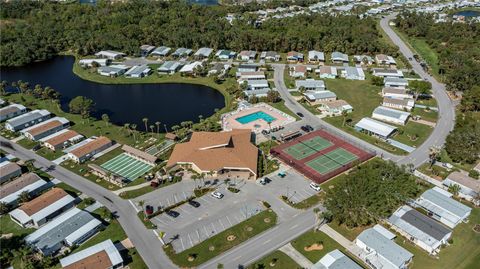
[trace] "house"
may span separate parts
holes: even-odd
[[[253,90],[268,89],[270,88],[267,80],[248,80],[247,82],[248,86],[248,90]]]
[[[259,71],[257,72],[237,72],[236,75],[238,83],[243,83],[244,81],[255,80],[265,80],[266,78],[266,77],[264,73]]]
[[[21,167],[15,163],[14,162],[6,161],[2,161],[0,164],[0,182],[1,184],[19,176],[22,174]]]
[[[432,255],[438,254],[441,246],[446,244],[452,233],[452,230],[414,209],[407,205],[403,205],[398,209],[388,218],[388,222],[394,230],[398,232],[406,238],[414,243],[421,248],[425,250]]]
[[[156,48],[149,54],[152,56],[162,57],[166,57],[169,53],[171,51],[171,47],[161,46]]]
[[[309,91],[325,91],[325,85],[324,81],[320,80],[308,79],[304,79],[306,80],[297,80],[295,81],[295,85],[297,89],[298,90],[303,87],[304,90]]]
[[[337,97],[335,93],[330,91],[324,90],[322,91],[307,91],[302,95],[304,95],[306,100],[312,105],[316,105],[322,103],[333,101],[335,101]]]
[[[11,104],[11,105],[4,107],[0,109],[0,121],[2,122],[11,118],[13,118],[23,114],[27,112],[27,108],[22,105],[18,104]]]
[[[40,140],[45,147],[53,151],[61,150],[79,141],[85,137],[73,130],[64,129],[54,134],[48,136]]]
[[[157,70],[159,73],[164,74],[173,74],[177,72],[183,65],[181,62],[177,61],[165,61]]]
[[[202,66],[202,62],[198,61],[196,61],[191,63],[190,63],[183,66],[179,71],[180,73],[193,74],[195,71],[197,67]]]
[[[49,111],[45,110],[34,110],[14,118],[7,120],[5,126],[6,129],[15,132],[34,125],[44,121],[50,118],[51,113]]]
[[[251,72],[257,72],[259,68],[260,67],[256,64],[240,64],[237,71],[238,73]]]
[[[51,221],[34,232],[25,237],[25,242],[46,256],[52,255],[58,252],[64,246],[70,247],[81,244],[96,233],[100,228],[102,224],[100,220],[97,219],[87,212],[74,207],[56,218],[55,221]]]
[[[448,187],[454,185],[458,185],[459,189],[458,196],[474,203],[477,205],[480,205],[480,180],[473,179],[466,174],[461,172],[456,172],[456,171],[449,174],[446,179],[441,183]]]
[[[109,239],[92,246],[63,258],[59,260],[62,268],[67,269],[110,269],[123,268],[123,259],[120,253],[116,247],[113,243],[111,239]]]
[[[404,88],[400,88],[384,87],[382,90],[382,96],[385,97],[402,99],[409,98],[407,99],[412,99],[413,97],[412,95],[408,93],[408,90]]]
[[[377,224],[372,228],[364,230],[355,240],[355,244],[363,250],[364,259],[372,268],[393,268],[404,269],[408,268],[408,264],[412,261],[413,254],[396,244],[392,239],[394,239],[395,235],[383,227]]]
[[[376,108],[375,108],[373,112],[372,113],[372,118],[375,119],[395,124],[401,125],[405,125],[407,122],[410,116],[410,112],[401,111],[386,107],[380,106]]]
[[[77,163],[82,163],[87,160],[91,158],[96,154],[108,148],[112,145],[112,141],[106,137],[102,136],[94,139],[74,149],[68,153],[68,157],[72,160]]]
[[[310,268],[312,269],[362,269],[362,267],[360,266],[347,256],[337,249],[334,250],[326,254],[316,263]]]
[[[96,66],[106,66],[110,64],[111,63],[111,59],[83,59],[79,60],[79,65],[85,68],[90,68]]]
[[[427,211],[428,215],[434,219],[453,229],[457,225],[462,222],[467,222],[467,221],[472,209],[469,207],[453,199],[451,193],[442,189],[438,187],[435,187],[426,191],[415,201],[415,205]]]
[[[61,117],[54,117],[43,122],[27,128],[21,130],[21,133],[27,138],[31,140],[36,141],[69,127],[71,122],[65,118]]]
[[[386,140],[387,139],[392,135],[394,134],[397,129],[396,127],[389,125],[373,119],[367,117],[363,117],[356,125],[355,123],[355,128],[357,131],[361,131],[366,133]]]
[[[406,99],[394,98],[384,97],[383,100],[382,105],[384,106],[393,108],[403,110],[411,111],[413,108],[415,104],[414,99]]]
[[[375,61],[377,64],[378,65],[385,65],[389,66],[396,65],[396,62],[393,57],[382,54],[379,54],[375,56]]]
[[[311,63],[324,63],[325,61],[325,57],[324,53],[319,51],[313,50],[312,50],[308,52],[308,61]]]
[[[146,56],[150,54],[155,48],[155,46],[151,45],[144,44],[146,45],[141,45],[140,47],[140,51],[142,56]]]
[[[243,61],[255,60],[257,52],[255,51],[242,51],[237,55],[237,59]]]
[[[130,78],[140,78],[145,77],[151,74],[151,68],[147,65],[136,65],[138,66],[134,66],[128,70],[125,74],[125,77]]]
[[[334,115],[338,115],[343,113],[345,111],[346,113],[350,113],[353,111],[353,107],[345,101],[343,100],[335,100],[331,101],[325,102],[320,102],[320,109]]]
[[[350,80],[365,80],[365,76],[364,72],[362,68],[345,66],[341,72],[342,76],[343,77]]]
[[[373,58],[371,56],[365,55],[354,55],[353,57],[355,64],[366,65],[372,65],[374,62]]]
[[[179,48],[170,56],[175,57],[179,57],[190,56],[193,52],[193,50],[191,49],[183,48]]]
[[[260,58],[261,59],[263,60],[275,62],[280,61],[281,57],[282,56],[278,53],[274,51],[265,51],[261,53]]]
[[[194,55],[195,58],[200,59],[208,58],[213,51],[213,49],[204,47],[196,51]]]
[[[102,58],[106,58],[111,60],[115,60],[122,59],[122,58],[127,55],[125,53],[109,50],[104,50],[106,51],[102,51],[95,53],[95,56]]]
[[[252,90],[245,90],[244,93],[247,97],[248,98],[255,96],[256,97],[266,97],[268,96],[268,92],[272,90],[269,88],[258,88],[260,89]]]
[[[0,202],[4,203],[8,205],[17,205],[17,200],[22,192],[28,192],[31,196],[35,196],[43,190],[49,186],[46,181],[40,178],[37,174],[33,173],[27,173],[14,180],[2,185],[0,188]]]
[[[388,77],[384,77],[384,83],[385,87],[394,87],[405,88],[408,86],[408,82],[406,79],[402,78]]]
[[[302,78],[306,77],[307,69],[307,67],[303,65],[298,65],[291,67],[290,74],[290,76],[291,76],[295,78]]]
[[[258,150],[251,140],[251,130],[247,129],[237,129],[227,132],[193,132],[189,141],[184,143],[176,144],[166,166],[168,170],[176,170],[181,168],[188,169],[192,169],[199,173],[207,173],[212,172],[214,177],[222,178],[257,179],[257,168]]]
[[[236,55],[236,53],[232,51],[228,50],[218,50],[216,54],[215,55],[218,59],[222,60],[226,60],[233,59]]]
[[[116,77],[123,75],[129,68],[128,66],[124,65],[112,65],[108,66],[102,66],[97,69],[98,74],[103,75],[101,76]]]
[[[349,62],[348,55],[344,54],[340,52],[333,52],[331,55],[331,61],[334,63],[347,63]]]
[[[127,145],[123,145],[122,148],[123,151],[128,155],[149,165],[155,165],[156,161],[157,161],[157,157],[148,153],[145,152],[132,147]]]
[[[330,66],[321,66],[318,70],[318,71],[320,78],[325,78],[334,79],[338,76],[337,69],[336,67]]]
[[[287,53],[287,61],[292,62],[303,62],[304,60],[304,55],[301,53],[295,51],[291,51]]]
[[[11,219],[24,228],[31,227],[37,228],[52,220],[57,216],[75,206],[75,198],[70,195],[61,188],[54,188],[28,202],[23,204],[18,208],[9,213]]]
[[[382,77],[388,77],[403,78],[404,76],[403,72],[401,70],[393,69],[377,68],[373,68],[372,74],[375,76]]]
[[[231,65],[230,64],[218,63],[214,63],[210,68],[208,72],[208,75],[223,75],[230,69]]]

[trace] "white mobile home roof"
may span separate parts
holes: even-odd
[[[360,266],[340,251],[337,249],[334,250],[326,254],[315,264],[310,268],[313,269],[361,269],[362,267]]]
[[[178,69],[182,66],[182,63],[178,61],[167,61],[163,63],[157,70],[161,72],[163,71],[164,72],[176,71]]]
[[[177,56],[190,55],[192,53],[192,49],[183,48],[179,48],[171,55]]]
[[[308,58],[309,60],[313,60],[315,59],[321,61],[325,61],[325,57],[323,52],[318,51],[314,50],[308,52]]]
[[[453,223],[457,223],[464,219],[465,217],[469,215],[472,209],[469,207],[451,198],[451,194],[437,187],[424,192],[416,202],[418,204],[430,211],[448,220]]]
[[[410,113],[408,112],[397,110],[390,108],[382,106],[378,106],[380,107],[375,108],[373,112],[372,111],[372,116],[375,114],[377,114],[394,119],[400,120],[402,121],[406,121],[410,115]]]
[[[125,74],[126,76],[130,75],[134,76],[139,75],[146,72],[149,73],[151,69],[146,65],[137,65],[139,66],[134,66],[128,70]]]
[[[403,78],[391,77],[384,77],[384,82],[386,86],[393,85],[403,85],[407,86],[408,85],[408,81],[407,80]]]
[[[50,115],[51,113],[47,110],[41,109],[43,110],[34,110],[32,111],[17,117],[10,119],[6,121],[10,126],[14,127],[22,125],[31,121],[37,120],[38,119],[42,117]]]
[[[197,56],[209,57],[209,56],[213,51],[213,49],[204,47],[205,48],[200,48],[200,49],[196,51],[194,55]]]
[[[202,63],[197,61],[189,64],[184,65],[179,71],[179,72],[183,73],[184,72],[190,73],[188,72],[193,72],[196,67],[200,65],[202,65]]]
[[[407,261],[409,261],[414,255],[381,234],[375,229],[371,228],[362,232],[357,238],[359,240],[366,244],[370,248],[374,250],[379,254],[385,259],[399,268]]]
[[[154,49],[151,53],[152,54],[160,55],[163,56],[167,55],[170,51],[171,49],[170,47],[162,46],[160,47],[158,47]]]
[[[113,266],[124,262],[119,252],[111,240],[112,239],[107,240],[90,247],[61,259],[60,260],[62,267],[65,267],[75,263],[93,255],[102,251],[106,252]]]
[[[396,130],[396,127],[383,123],[367,117],[360,119],[360,121],[354,126],[366,130],[367,130],[379,135],[386,137]]]
[[[296,79],[295,84],[297,88],[303,87],[308,88],[325,88],[325,84],[324,81],[320,80],[308,79],[304,80],[297,80]]]
[[[307,91],[303,94],[310,100],[315,100],[331,98],[335,98],[337,97],[335,93],[330,91],[324,90],[326,91]]]
[[[344,54],[340,52],[333,52],[331,56],[332,60],[339,60],[343,61],[348,62],[348,55]]]

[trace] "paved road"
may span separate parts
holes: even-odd
[[[164,253],[161,243],[151,230],[147,230],[136,215],[136,211],[128,201],[122,199],[110,191],[101,187],[94,183],[60,166],[57,166],[52,162],[38,155],[33,152],[11,142],[12,149],[2,146],[2,149],[12,154],[21,159],[25,160],[34,159],[36,167],[48,167],[55,166],[54,170],[48,171],[49,174],[58,179],[75,188],[98,201],[104,205],[117,216],[121,225],[149,268],[177,268]],[[0,136],[0,141],[5,142],[10,142],[6,139]]]
[[[397,163],[404,164],[413,163],[417,167],[428,159],[429,149],[433,146],[441,147],[445,142],[445,140],[450,131],[453,130],[455,119],[455,106],[447,94],[445,89],[445,85],[439,82],[432,76],[423,70],[420,64],[413,59],[410,63],[417,74],[419,74],[422,79],[429,81],[432,85],[432,92],[437,101],[439,112],[439,117],[435,128],[427,140],[413,152]],[[389,25],[389,21],[393,19],[397,14],[392,14],[382,19],[380,23],[382,28],[393,42],[393,43],[399,47],[400,51],[407,59],[412,58],[414,54],[410,49],[393,30]]]

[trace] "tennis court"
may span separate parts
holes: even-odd
[[[292,157],[297,160],[301,160],[329,147],[333,145],[333,143],[319,136],[316,136],[307,140],[301,141],[298,143],[284,149],[282,150]]]
[[[101,167],[112,172],[130,180],[134,180],[141,176],[152,169],[152,166],[134,158],[124,153],[122,153],[114,158],[102,164]]]
[[[342,148],[338,148],[318,157],[306,163],[306,165],[310,167],[316,171],[321,174],[326,174],[345,165],[350,163],[358,158],[357,156],[349,152]]]

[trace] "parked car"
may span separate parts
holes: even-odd
[[[314,128],[310,125],[305,125],[306,128],[310,131],[314,131]]]
[[[321,189],[320,185],[319,185],[316,183],[312,182],[312,184],[311,182],[309,186],[311,186],[309,187],[318,192],[322,190]]]
[[[154,210],[153,206],[149,205],[146,205],[145,207],[145,211],[146,215],[150,215],[153,214]]]
[[[304,114],[300,112],[295,113],[300,117],[304,117]]]
[[[176,218],[181,214],[176,211],[170,210],[165,212],[168,216],[169,216],[173,218]]]
[[[263,177],[265,178],[261,178],[259,181],[259,182],[261,185],[265,185],[270,182],[272,181],[267,177]]]
[[[211,197],[212,195],[213,197],[218,199],[222,199],[224,195],[222,193],[215,191],[211,193]]]
[[[300,127],[302,131],[303,129],[303,131],[308,133],[309,132],[312,130],[306,126],[301,126],[302,127]]]
[[[200,203],[194,200],[190,200],[189,199],[188,204],[196,208],[200,207]]]
[[[279,172],[278,175],[279,176],[282,178],[283,178],[287,175],[286,174],[285,172]]]

